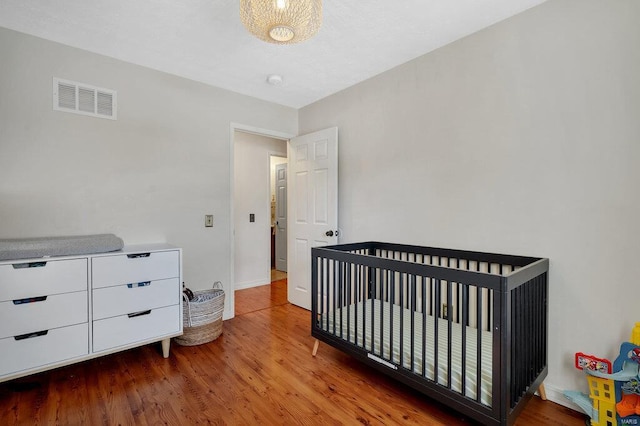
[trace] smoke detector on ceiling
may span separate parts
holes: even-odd
[[[282,85],[283,81],[283,80],[282,76],[276,74],[272,74],[267,77],[267,82],[271,85],[275,86],[279,86]]]

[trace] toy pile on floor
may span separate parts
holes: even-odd
[[[589,388],[589,395],[576,391],[565,391],[563,395],[579,406],[591,419],[591,426],[636,425],[640,425],[640,322],[637,322],[632,332],[630,342],[622,342],[619,355],[612,364],[609,360],[580,353],[575,353],[575,367],[586,372]]]

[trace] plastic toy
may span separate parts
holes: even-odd
[[[589,395],[576,391],[565,391],[563,395],[579,406],[590,418],[591,426],[640,425],[640,322],[637,322],[632,331],[630,341],[621,344],[619,355],[612,364],[609,360],[585,354],[580,352],[575,354],[575,366],[586,373],[589,387]]]
[[[575,354],[575,367],[581,370],[587,369],[593,371],[598,371],[602,372],[611,373],[612,371],[612,364],[609,360],[601,358],[597,358],[592,355],[587,355],[580,352]]]

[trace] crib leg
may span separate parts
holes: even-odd
[[[540,398],[544,401],[548,400],[547,399],[546,392],[544,385],[544,383],[541,383],[538,389],[538,391]]]
[[[316,356],[319,345],[319,341],[320,340],[316,339],[314,344],[312,352],[312,356],[314,357]]]

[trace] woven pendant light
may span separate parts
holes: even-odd
[[[300,42],[308,39],[317,33],[322,23],[322,0],[240,0],[240,17],[245,27],[254,35],[264,41],[277,44],[291,44]]]

